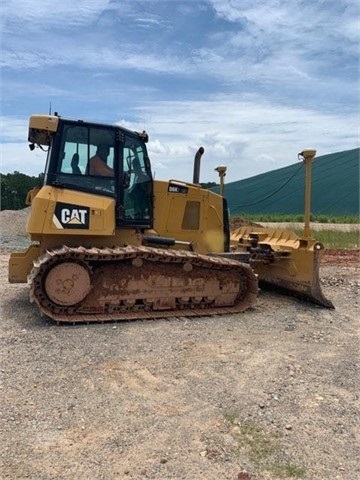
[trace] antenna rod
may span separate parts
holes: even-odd
[[[311,238],[312,236],[310,227],[311,207],[311,180],[312,166],[312,162],[316,154],[316,149],[306,149],[299,153],[299,157],[302,157],[305,165],[305,202],[304,217],[304,221],[303,238]]]
[[[221,165],[214,169],[217,171],[219,175],[220,181],[220,195],[223,196],[224,194],[224,178],[226,175],[227,167],[223,165]]]

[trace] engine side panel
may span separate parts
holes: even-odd
[[[172,237],[182,241],[194,242],[196,245],[195,251],[204,254],[215,252],[223,252],[227,243],[227,239],[224,230],[224,211],[223,198],[219,195],[201,188],[197,185],[171,180],[168,182],[154,181],[154,230],[160,235],[167,237]]]

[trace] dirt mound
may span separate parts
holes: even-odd
[[[28,216],[30,211],[30,207],[20,210],[4,210],[0,212],[0,229],[1,235],[10,236],[22,236],[26,237],[26,224]]]
[[[360,266],[360,249],[348,250],[330,249],[326,249],[325,253],[322,260],[322,264],[332,265],[353,266]]]
[[[249,220],[243,217],[239,216],[240,217],[232,217],[230,220],[230,227],[231,231],[232,231],[244,226],[262,226],[258,223],[256,223]]]

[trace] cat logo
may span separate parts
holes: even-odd
[[[90,209],[87,207],[69,204],[61,203],[60,202],[56,204],[55,212],[53,218],[53,222],[58,229],[89,229],[89,213]]]

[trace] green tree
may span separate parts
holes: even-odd
[[[43,183],[43,174],[40,174],[36,177],[31,177],[17,171],[7,174],[1,174],[0,182],[1,190],[1,210],[18,210],[26,207],[25,200],[28,191],[35,187],[40,187]]]

